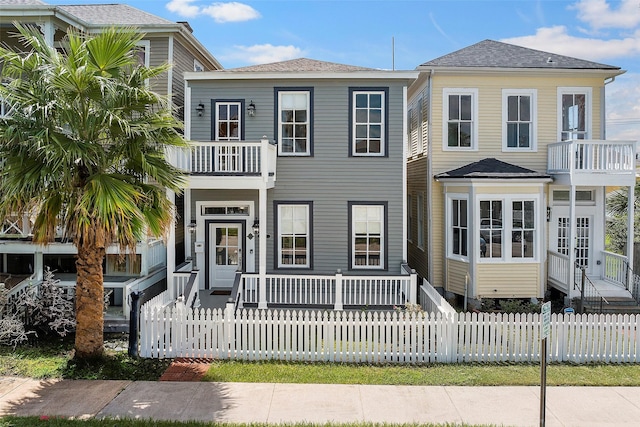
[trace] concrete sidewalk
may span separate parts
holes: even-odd
[[[248,423],[335,422],[352,422],[363,421],[397,423],[412,422],[491,424],[510,426],[539,426],[539,387],[390,386],[250,383],[236,383],[63,380],[41,381],[24,378],[0,377],[0,415],[41,415],[83,418],[124,417],[163,420],[193,420]],[[547,387],[546,426],[637,426],[640,421],[640,387]]]

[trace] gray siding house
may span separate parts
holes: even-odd
[[[212,72],[186,74],[186,136],[194,143],[191,151],[176,154],[175,162],[190,174],[184,194],[183,228],[188,231],[186,249],[199,271],[199,289],[215,291],[234,289],[243,302],[263,307],[281,304],[339,305],[341,297],[348,306],[348,278],[367,277],[384,287],[388,278],[408,278],[401,266],[406,262],[406,175],[405,168],[407,124],[406,115],[407,87],[419,74],[413,71],[385,71],[304,59]],[[368,296],[357,305],[386,305],[385,301],[375,299],[372,293],[398,293],[394,291],[373,291],[366,284]],[[344,295],[334,286],[342,284],[344,276]],[[399,295],[405,303],[408,290]]]
[[[145,35],[139,45],[139,60],[146,65],[156,66],[165,63],[173,64],[170,71],[150,82],[155,91],[171,97],[179,119],[184,119],[184,85],[183,74],[187,72],[217,70],[223,68],[213,55],[205,49],[195,37],[188,23],[170,21],[124,4],[81,4],[53,6],[38,0],[0,0],[0,42],[17,47],[18,39],[12,36],[16,33],[14,22],[37,26],[49,44],[58,47],[63,47],[68,28],[74,28],[90,34],[111,26],[134,27]],[[75,246],[67,241],[64,235],[59,235],[55,242],[43,248],[32,244],[30,235],[32,220],[28,215],[0,219],[0,283],[4,283],[15,292],[20,292],[21,286],[31,281],[40,281],[43,277],[43,271],[48,267],[55,271],[63,286],[73,287],[75,283]],[[135,263],[128,259],[122,263],[118,261],[118,248],[114,246],[108,248],[104,270],[105,278],[105,289],[112,290],[111,305],[106,317],[126,317],[129,313],[127,296],[133,290],[137,290],[158,282],[164,286],[166,274],[166,248],[163,240],[159,238],[139,243]],[[184,247],[181,227],[174,241],[176,248],[171,248],[171,253],[184,258]],[[10,107],[0,101],[0,115],[10,114]]]

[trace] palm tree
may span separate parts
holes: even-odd
[[[170,147],[185,147],[186,143],[179,132],[180,124],[173,116],[168,99],[153,92],[147,83],[168,70],[168,66],[150,68],[139,64],[136,45],[143,36],[133,29],[108,29],[96,36],[88,36],[70,29],[61,52],[48,45],[36,29],[15,23],[25,53],[0,48],[0,60],[4,85],[0,85],[0,96],[11,105],[12,113],[0,120],[0,156],[5,160],[0,170],[0,216],[27,212],[35,215],[33,230],[33,243],[46,244],[54,240],[57,227],[62,227],[77,247],[76,323],[75,358],[99,357],[103,352],[103,277],[102,268],[106,246],[117,242],[122,252],[135,253],[135,244],[150,235],[163,236],[172,224],[173,205],[166,195],[168,189],[178,192],[182,179],[181,172],[166,161],[165,152]]]

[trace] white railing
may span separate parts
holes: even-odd
[[[584,173],[635,174],[635,143],[626,141],[580,140],[570,140],[549,144],[548,149],[548,172],[553,174],[579,172]]]
[[[11,288],[7,296],[7,305],[14,305],[27,291],[29,286],[34,286],[38,287],[41,282],[33,279],[33,277],[30,277],[23,280]]]
[[[430,313],[452,314],[457,312],[436,290],[426,279],[423,279],[422,285],[419,289],[420,295],[420,305],[423,311]]]
[[[467,313],[448,314],[363,311],[336,311],[242,310],[236,314],[232,303],[224,310],[187,309],[182,306],[161,309],[145,304],[140,315],[140,356],[157,358],[192,357],[246,360],[276,360],[360,363],[494,363],[498,362],[531,363],[540,361],[540,336],[541,320],[539,314]],[[640,315],[572,315],[552,314],[547,357],[550,362],[595,363],[640,363]]]
[[[284,275],[268,274],[265,278],[266,286],[265,295],[267,305],[313,305],[332,306],[337,310],[343,309],[344,305],[369,306],[382,306],[402,305],[408,302],[416,303],[416,288],[417,276],[415,271],[405,275],[391,276],[344,276],[339,269],[335,275]],[[242,274],[239,293],[244,304],[258,304],[260,300],[260,274]]]
[[[548,279],[553,280],[559,285],[563,286],[563,291],[564,289],[568,295],[570,291],[570,285],[569,283],[570,279],[569,262],[570,264],[569,256],[550,250],[547,253],[547,270]]]
[[[607,251],[603,251],[604,261],[604,266],[603,277],[604,279],[624,287],[628,287],[627,278],[628,262],[626,256],[613,253]]]
[[[146,255],[147,259],[146,260],[147,269],[151,270],[158,267],[162,267],[166,266],[166,246],[162,240],[154,240],[147,243]]]
[[[175,165],[186,172],[194,174],[269,175],[275,175],[276,156],[277,152],[276,146],[271,144],[266,139],[257,142],[237,141],[226,141],[192,142],[190,149],[183,150],[175,154]]]

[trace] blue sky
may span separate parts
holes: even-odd
[[[609,1],[605,0],[513,0],[509,1],[461,0],[433,1],[416,0],[382,1],[348,0],[268,0],[228,2],[207,0],[133,0],[97,1],[43,0],[50,4],[125,3],[172,21],[188,21],[194,30],[194,34],[213,55],[227,68],[305,57],[320,60],[384,69],[413,69],[422,63],[486,39],[491,39],[621,67],[628,72],[607,87],[607,130],[609,139],[640,139],[640,0]]]

